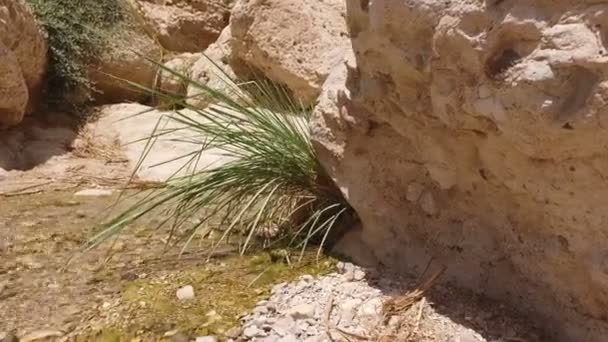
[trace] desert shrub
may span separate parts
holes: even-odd
[[[188,138],[173,143],[197,144],[197,152],[182,156],[173,156],[172,160],[183,160],[184,171],[199,162],[203,153],[218,151],[230,160],[221,165],[190,172],[186,176],[172,177],[158,189],[153,190],[142,200],[106,224],[101,232],[90,241],[87,248],[92,248],[120,232],[134,222],[145,216],[156,215],[163,218],[162,223],[170,225],[170,235],[186,247],[196,233],[205,236],[212,231],[220,233],[215,241],[215,247],[231,236],[237,236],[242,254],[256,242],[256,237],[271,230],[270,238],[265,239],[267,245],[277,245],[304,249],[312,241],[323,247],[341,220],[353,214],[351,209],[320,164],[309,134],[310,109],[293,98],[285,88],[262,78],[238,86],[235,80],[226,79],[228,86],[218,90],[209,88],[171,70],[164,69],[200,89],[201,93],[214,99],[216,104],[205,108],[194,107],[182,98],[178,98],[149,89],[142,89],[181,109],[168,118],[178,123]],[[151,133],[143,159],[153,149],[155,141],[175,132],[176,128],[165,130],[159,128]]]
[[[94,87],[87,77],[87,64],[91,62],[99,52],[106,47],[113,32],[121,29],[125,23],[128,13],[122,0],[27,0],[45,34],[49,46],[50,62],[45,90],[48,102],[52,104],[59,104],[75,93],[80,94],[76,97],[82,101],[89,100]]]

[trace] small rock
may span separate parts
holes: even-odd
[[[163,336],[166,337],[172,337],[176,335],[180,331],[176,330],[172,330],[165,332]]]
[[[39,269],[43,268],[43,265],[39,262],[35,260],[34,259],[31,255],[25,255],[27,256],[22,256],[17,258],[17,261],[22,265],[30,269],[36,270]]]
[[[314,317],[315,310],[315,306],[311,304],[300,304],[288,310],[287,314],[297,320],[300,319],[305,319]]]
[[[287,316],[279,319],[275,322],[273,328],[276,333],[281,336],[285,336],[289,333],[291,332],[295,325],[294,319],[289,316]]]
[[[294,335],[293,334],[290,334],[286,335],[277,340],[277,342],[298,342],[298,338]]]
[[[304,275],[300,277],[300,280],[308,282],[312,282],[314,279],[315,278],[311,275]]]
[[[75,193],[74,195],[78,197],[100,197],[111,196],[113,193],[113,191],[109,189],[84,189]]]
[[[340,274],[343,274],[354,271],[355,267],[352,263],[342,262],[338,262],[336,266],[337,269]]]
[[[353,279],[356,281],[360,281],[364,279],[366,275],[365,272],[359,269],[358,269],[354,271],[353,275]]]
[[[258,336],[258,335],[260,332],[260,331],[257,327],[253,326],[249,326],[243,330],[243,336],[247,338],[252,338]]]
[[[23,342],[28,342],[41,341],[41,340],[50,338],[55,337],[61,337],[64,335],[62,332],[55,330],[38,330],[40,331],[35,331],[24,336],[18,341]]]
[[[266,323],[266,321],[265,317],[257,317],[247,323],[247,326],[251,326],[260,327]]]
[[[242,331],[239,327],[234,327],[225,332],[225,336],[228,338],[232,339],[236,339],[241,335]]]
[[[189,300],[194,298],[194,290],[192,286],[191,285],[187,285],[177,290],[176,294],[178,299],[181,300]]]
[[[379,298],[375,298],[368,301],[362,305],[359,309],[359,316],[368,317],[376,317],[379,313],[380,308],[382,304],[381,299]]]
[[[276,294],[282,291],[287,285],[287,283],[283,282],[285,283],[280,283],[274,286],[273,287],[271,290],[271,294]]]
[[[483,341],[483,338],[476,333],[470,330],[459,331],[455,336],[453,336],[447,341],[450,342],[479,342]]]
[[[197,337],[195,341],[196,342],[217,342],[217,338],[213,336],[204,336],[202,337]]]
[[[268,312],[268,308],[264,306],[258,306],[254,308],[253,311],[254,314],[266,314]]]

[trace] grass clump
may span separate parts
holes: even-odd
[[[184,81],[197,87],[203,95],[212,98],[215,105],[198,109],[182,99],[148,89],[142,89],[181,109],[169,117],[180,128],[164,129],[159,128],[152,132],[142,159],[154,148],[154,143],[179,131],[188,138],[173,139],[175,144],[195,144],[197,151],[171,159],[183,161],[183,170],[194,170],[183,176],[171,177],[162,187],[151,192],[141,201],[106,224],[104,229],[86,247],[91,248],[120,232],[133,222],[145,216],[158,215],[170,226],[170,237],[183,243],[184,249],[197,233],[203,236],[218,232],[215,247],[234,235],[242,253],[260,240],[255,237],[267,235],[263,247],[287,247],[301,249],[302,254],[311,241],[324,247],[340,220],[352,214],[351,209],[321,166],[311,142],[309,132],[311,109],[302,105],[284,87],[260,78],[239,86],[224,73],[227,86],[219,90],[210,88],[169,69],[159,66]],[[195,166],[210,152],[222,155],[227,161],[221,165],[200,169]]]
[[[98,53],[104,50],[107,46],[112,33],[122,28],[127,18],[127,11],[122,0],[27,0],[44,32],[49,46],[50,62],[48,74],[45,87],[47,98],[50,104],[57,105],[66,100],[66,96],[78,93],[83,102],[90,100],[95,87],[87,77],[87,65],[93,61]],[[75,106],[81,103],[70,103]]]

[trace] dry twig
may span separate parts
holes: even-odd
[[[426,280],[421,283],[414,289],[401,296],[395,298],[391,298],[384,302],[383,307],[383,312],[385,319],[386,323],[390,317],[403,313],[410,309],[413,305],[422,299],[426,292],[430,289],[445,270],[444,266]]]

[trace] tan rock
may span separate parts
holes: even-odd
[[[274,81],[285,85],[305,103],[310,104],[316,100],[322,85],[333,66],[340,61],[348,42],[344,19],[345,9],[343,0],[304,1],[296,0],[273,0],[265,1],[239,0],[233,9],[230,25],[234,39],[232,57],[241,60],[248,65],[261,71],[265,76]]]
[[[168,61],[164,63],[164,67],[171,70],[161,70],[160,90],[165,93],[180,97],[186,97],[188,82],[181,77],[189,78],[191,74],[192,65],[203,56],[199,53],[196,54],[192,53],[184,53],[172,57]],[[173,72],[178,74],[171,73]]]
[[[138,9],[142,15],[152,28],[156,37],[165,49],[178,52],[198,52],[202,51],[215,41],[224,27],[228,25],[230,10],[234,0],[137,0]]]
[[[605,106],[608,101],[608,44],[606,28],[608,4],[591,1],[419,1],[346,1],[355,60],[340,66],[328,78],[315,113],[312,136],[323,163],[360,216],[363,226],[360,237],[380,262],[406,272],[421,272],[431,257],[448,268],[444,279],[510,302],[531,313],[555,335],[554,341],[603,341],[608,334],[605,311],[608,306],[608,225],[608,154],[608,137]]]
[[[46,43],[34,18],[23,0],[0,0],[0,126],[10,126],[20,123],[26,111],[28,103],[32,106],[36,94],[40,87],[47,63],[47,48]]]
[[[100,57],[90,68],[89,76],[99,93],[94,94],[96,101],[101,104],[114,103],[129,101],[144,101],[148,98],[149,94],[136,89],[129,85],[128,81],[150,89],[155,89],[159,74],[159,66],[149,60],[161,62],[162,48],[143,32],[134,29],[130,30],[117,32],[104,53]]]
[[[0,43],[0,128],[16,125],[22,121],[29,98],[29,92],[19,64],[14,54],[4,45]]]
[[[226,95],[237,94],[238,90],[236,84],[232,81],[238,79],[232,67],[239,68],[238,63],[231,60],[231,40],[230,29],[226,28],[215,43],[211,44],[198,59],[193,65],[190,74],[193,81],[197,83],[188,84],[187,94],[188,96],[187,103],[200,108],[204,108],[213,102],[213,98],[209,96],[207,92],[196,84],[201,84],[214,90],[219,91]]]
[[[195,133],[185,127],[183,123],[173,119],[177,117],[174,111],[164,111],[138,104],[130,104],[125,103],[104,106],[100,108],[99,121],[90,123],[87,127],[91,135],[101,142],[105,141],[110,142],[118,141],[122,147],[123,152],[135,174],[137,179],[147,181],[165,181],[172,177],[181,176],[210,167],[215,167],[228,160],[220,151],[211,149],[204,152],[196,162],[192,162],[192,156],[201,150],[201,146],[193,143],[184,143],[184,141],[196,141]],[[198,122],[204,122],[204,118],[193,111],[181,109],[180,114]],[[148,138],[154,134],[159,135],[152,146],[148,146]],[[202,136],[200,142],[204,141]]]

